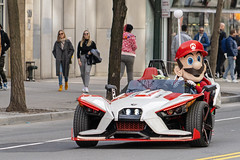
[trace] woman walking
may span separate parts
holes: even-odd
[[[81,90],[85,93],[88,93],[89,91],[88,87],[89,85],[90,77],[90,73],[92,65],[91,58],[92,60],[92,54],[90,51],[93,49],[97,49],[96,46],[95,42],[90,39],[90,34],[88,30],[85,30],[83,33],[82,39],[79,43],[78,45],[77,54],[78,62],[80,67],[81,75],[84,86],[85,87]]]
[[[74,49],[72,44],[70,40],[66,38],[65,32],[63,30],[59,30],[58,33],[57,37],[57,41],[55,42],[54,47],[52,52],[56,60],[56,75],[58,76],[59,82],[59,91],[61,92],[63,88],[62,81],[62,76],[64,76],[65,82],[65,90],[69,89],[68,88],[68,84],[69,68],[70,68],[69,66],[71,59],[72,56],[74,52]]]
[[[136,55],[135,50],[137,49],[136,40],[135,36],[131,33],[133,29],[133,26],[130,24],[126,24],[124,28],[123,38],[122,45],[121,62],[121,73],[120,75],[121,79],[124,73],[125,67],[126,66],[127,71],[127,75],[128,81],[129,83],[132,79],[133,81],[133,66]]]

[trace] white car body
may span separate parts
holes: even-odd
[[[120,95],[111,101],[109,101],[102,97],[98,96],[84,94],[78,98],[80,106],[88,107],[99,112],[104,112],[104,114],[100,120],[96,128],[83,131],[80,131],[78,137],[72,137],[73,140],[78,141],[85,141],[96,140],[100,141],[111,140],[154,141],[191,141],[195,140],[199,138],[199,131],[195,130],[193,133],[185,130],[181,128],[177,129],[178,128],[173,129],[167,125],[165,121],[159,116],[158,112],[166,112],[172,109],[181,108],[187,111],[181,113],[186,113],[191,104],[197,99],[203,99],[204,93],[195,94],[185,93],[174,93],[174,92],[161,89],[151,90],[146,88],[146,90],[135,92],[129,93],[125,93]],[[135,125],[135,123],[144,123],[144,128],[149,127],[153,134],[148,135],[142,130],[135,129],[130,127],[128,128],[124,128],[125,123],[130,126],[132,121]],[[123,111],[125,114],[126,109],[130,109],[131,112],[138,108],[141,112],[141,116],[132,115],[122,115]],[[109,125],[116,122],[116,129],[112,134],[107,134]],[[220,88],[219,84],[214,97],[214,104],[213,108],[217,108],[216,99],[220,93]],[[117,134],[130,135],[125,138],[116,138],[114,135]],[[120,124],[124,126],[124,127],[119,129],[118,126]],[[133,135],[138,135],[137,138],[130,136]],[[135,120],[137,116],[139,119]],[[131,116],[134,119],[131,120]]]

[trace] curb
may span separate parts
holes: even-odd
[[[59,112],[43,113],[31,115],[24,115],[16,116],[12,116],[5,118],[0,118],[0,126],[5,125],[11,125],[20,124],[36,122],[50,121],[66,119],[73,119],[74,115],[74,111],[65,111],[63,112]]]
[[[225,104],[228,103],[240,102],[240,95],[236,95],[234,96],[222,97],[221,99],[221,103]]]

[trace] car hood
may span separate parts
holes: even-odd
[[[125,108],[137,108],[142,109],[143,113],[143,115],[149,112],[156,112],[172,106],[184,103],[196,98],[202,95],[203,94],[198,94],[178,93],[174,93],[170,91],[165,91],[161,89],[159,90],[152,91],[148,90],[132,93],[128,93],[120,95],[113,100],[110,106],[110,108],[115,116],[118,115],[119,111],[120,111]]]

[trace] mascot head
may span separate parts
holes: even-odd
[[[199,42],[194,40],[190,40],[181,44],[181,45],[177,51],[175,58],[175,62],[176,60],[178,64],[174,69],[175,74],[179,77],[183,77],[186,80],[191,80],[195,82],[199,82],[203,79],[205,71],[206,71],[206,65],[204,64],[204,60],[203,58],[209,54],[205,51],[204,50],[203,45]]]

